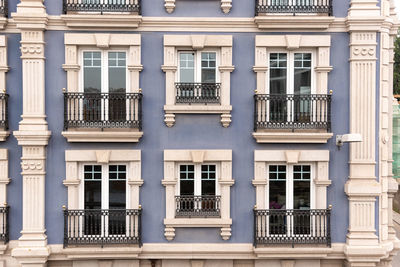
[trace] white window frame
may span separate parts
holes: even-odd
[[[270,58],[271,54],[278,53],[283,53],[287,54],[287,65],[286,94],[294,94],[294,54],[301,53],[311,53],[311,94],[316,94],[316,87],[315,58],[316,58],[315,54],[315,50],[307,49],[309,50],[297,50],[293,51],[283,50],[273,50],[268,53],[267,66],[268,66],[266,83],[265,86],[267,94],[270,94]]]
[[[121,162],[115,163],[111,162],[106,164],[99,164],[91,162],[79,163],[79,172],[82,174],[81,178],[83,182],[80,187],[80,198],[79,209],[84,209],[85,199],[85,195],[84,197],[85,190],[84,186],[85,182],[84,173],[84,166],[87,165],[93,166],[96,165],[100,165],[102,168],[101,191],[101,209],[109,209],[109,165],[126,165],[126,180],[125,178],[126,185],[126,209],[131,209],[129,200],[130,198],[130,194],[128,181],[131,179],[128,176],[128,164]]]
[[[100,52],[101,54],[101,93],[109,93],[109,89],[108,86],[109,82],[108,53],[111,52],[124,52],[126,55],[126,63],[129,63],[129,51],[125,49],[118,49],[112,48],[105,50],[94,48],[84,47],[79,50],[79,62],[82,67],[80,71],[79,78],[79,92],[84,92],[84,59],[83,54],[86,52]],[[130,77],[128,69],[126,64],[126,93],[129,93],[128,89],[130,88]]]
[[[278,162],[274,163],[266,163],[267,176],[269,176],[269,166],[277,166],[282,165],[286,166],[286,209],[293,209],[294,193],[294,177],[293,166],[306,165],[310,166],[310,209],[315,209],[315,188],[314,183],[315,163],[310,163],[304,162],[293,164],[288,164],[285,162]],[[266,199],[265,207],[269,208],[269,191],[270,193],[269,182],[266,188]]]
[[[235,68],[232,64],[233,36],[229,35],[164,35],[164,63],[161,68],[166,73],[165,77],[166,81],[166,102],[164,106],[165,116],[164,121],[169,128],[175,125],[175,114],[220,114],[221,118],[221,123],[223,127],[228,127],[231,122],[231,113],[232,107],[230,104],[230,74]],[[217,51],[217,72],[216,81],[221,83],[220,90],[220,103],[209,103],[205,104],[201,103],[191,104],[176,103],[176,91],[175,84],[178,80],[179,64],[178,55],[181,50],[190,51]]]
[[[219,57],[220,51],[221,50],[213,49],[193,50],[189,48],[187,49],[178,49],[176,55],[177,53],[178,70],[176,73],[176,82],[180,82],[180,55],[183,53],[193,53],[195,54],[194,61],[194,70],[195,68],[194,75],[194,83],[201,83],[202,77],[201,70],[202,72],[201,59],[201,54],[203,53],[212,52],[216,53],[216,68],[215,66],[216,76],[215,83],[220,83],[220,75],[218,69],[218,68],[220,64],[220,55]]]
[[[194,196],[201,196],[201,188],[202,190],[201,183],[202,182],[201,175],[201,169],[202,165],[215,165],[216,170],[215,187],[215,196],[219,196],[220,195],[219,184],[218,185],[220,173],[219,175],[220,168],[218,163],[211,162],[203,163],[184,162],[182,163],[177,163],[177,169],[176,167],[177,172],[178,182],[176,188],[176,196],[180,196],[180,166],[183,165],[194,165]]]
[[[230,188],[234,183],[232,176],[232,150],[164,150],[164,178],[161,183],[165,186],[166,198],[165,196],[166,213],[164,221],[165,229],[164,235],[169,242],[175,238],[175,228],[190,227],[204,227],[221,228],[221,235],[222,239],[227,240],[230,238],[232,221],[230,213]],[[178,192],[179,182],[179,164],[186,165],[187,163],[200,165],[217,164],[218,181],[216,187],[220,191],[221,201],[220,211],[221,215],[220,218],[175,218],[175,197]]]
[[[144,68],[141,64],[141,35],[137,34],[120,34],[98,33],[64,33],[65,53],[65,63],[62,68],[67,72],[67,89],[64,89],[64,92],[83,92],[83,55],[82,51],[104,51],[104,53],[111,51],[121,51],[126,52],[126,64],[127,70],[126,77],[127,81],[126,86],[126,93],[140,93],[139,83],[140,71]],[[144,134],[136,128],[130,129],[113,128],[106,131],[96,128],[91,129],[81,128],[63,130],[62,135],[67,138],[67,142],[138,142]],[[108,87],[108,82],[101,86],[104,88]],[[72,15],[64,15],[67,16],[74,16]]]

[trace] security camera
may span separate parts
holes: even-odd
[[[353,134],[348,134],[340,135],[336,135],[336,145],[340,147],[343,146],[343,143],[349,143],[358,142],[362,142],[362,138],[361,134],[356,134],[357,133]]]

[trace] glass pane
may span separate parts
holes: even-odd
[[[214,165],[202,165],[201,168],[202,169],[201,174],[201,195],[215,195],[216,193],[216,166]]]
[[[194,52],[182,52],[179,54],[180,66],[180,70],[179,68],[180,74],[180,82],[189,83],[194,83],[195,79],[194,57]]]
[[[294,94],[310,94],[311,92],[311,54],[309,53],[296,53],[295,56],[294,80]]]
[[[308,165],[296,165],[298,166],[294,166],[294,183],[293,187],[294,197],[294,204],[293,202],[294,209],[310,209],[310,186],[311,188],[310,181],[310,166]]]
[[[101,52],[85,52],[83,53],[84,61],[84,92],[87,93],[100,93],[101,91]]]
[[[283,53],[271,53],[270,56],[270,94],[286,94],[287,78],[287,54]]]
[[[216,83],[216,53],[214,52],[202,52],[201,55],[202,60],[201,65],[202,84],[203,83]]]
[[[110,166],[109,171],[109,209],[125,209],[126,207],[126,166],[124,165],[117,165],[113,166]]]
[[[126,53],[124,52],[109,52],[109,67],[108,65],[109,71],[109,93],[125,93],[126,91]]]
[[[101,165],[93,166],[95,165],[84,165],[84,178],[85,182],[84,189],[84,209],[101,209],[101,178],[102,180],[101,173]]]
[[[269,208],[272,209],[286,209],[286,166],[282,165],[277,168],[277,166],[270,166],[269,169],[269,178],[270,176],[269,185]]]
[[[194,165],[180,165],[180,195],[194,195]]]

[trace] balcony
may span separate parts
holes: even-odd
[[[102,210],[98,210],[64,210],[64,248],[69,246],[92,245],[100,245],[100,246],[116,244],[120,245],[135,244],[141,245],[141,209],[120,209]]]
[[[332,0],[256,0],[256,16],[263,14],[280,14],[284,13],[296,15],[297,14],[324,14],[332,17]]]
[[[256,94],[254,97],[255,104],[254,117],[254,131],[253,135],[257,140],[257,142],[276,142],[303,143],[326,143],[328,139],[332,136],[331,129],[331,95],[314,94],[306,95],[282,95]],[[290,139],[285,140],[286,136]]]
[[[8,0],[0,0],[0,16],[4,17],[8,17]]]
[[[183,217],[187,218],[194,217],[202,217],[206,218],[211,217],[216,218],[220,218],[221,202],[221,197],[212,195],[202,196],[184,195],[186,196],[175,196],[176,204],[176,217],[182,218]]]
[[[94,132],[97,136],[102,135],[106,139],[107,135],[117,135],[124,140],[118,142],[137,142],[142,135],[142,93],[64,93],[64,130],[63,135],[68,138],[72,138],[72,142],[74,141],[71,135],[81,135],[86,131],[85,135],[89,135]],[[91,141],[102,141],[101,138]],[[89,139],[84,142],[90,142]]]
[[[330,209],[295,210],[274,210],[254,210],[254,246],[256,247],[262,245],[290,245],[293,247],[297,244],[325,245],[329,247],[331,246]]]
[[[259,28],[264,29],[318,29],[320,30],[329,28],[330,24],[334,21],[332,0],[256,0],[255,5],[255,21]]]
[[[9,224],[8,220],[9,214],[9,207],[7,206],[5,207],[0,207],[0,242],[8,243],[9,239]]]
[[[61,17],[65,22],[68,27],[81,29],[88,28],[95,28],[99,29],[110,28],[137,28],[142,19],[141,14],[141,0],[63,0],[63,14]]]
[[[176,93],[176,103],[185,104],[199,103],[202,104],[214,103],[218,104],[220,103],[221,87],[221,83],[175,83]]]
[[[63,0],[63,10],[64,14],[71,12],[93,12],[102,14],[105,13],[125,12],[134,13],[140,14],[141,10],[141,0]]]

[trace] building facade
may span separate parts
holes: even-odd
[[[392,202],[398,187],[392,173],[393,42],[399,25],[394,10],[394,0],[142,0],[0,0],[0,266],[49,267],[212,267],[290,267],[389,266],[400,247],[392,222]],[[337,142],[337,135],[352,134],[350,140],[359,142]]]

